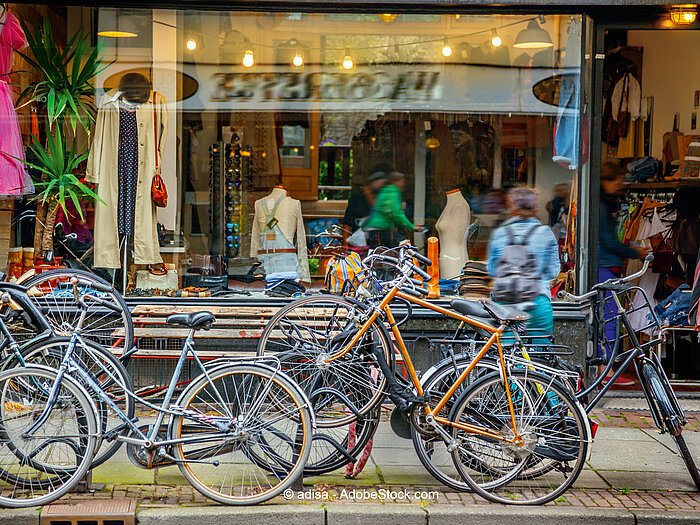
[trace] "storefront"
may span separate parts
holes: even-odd
[[[323,285],[324,270],[331,257],[357,243],[347,239],[371,213],[377,185],[397,183],[404,219],[388,229],[391,241],[408,238],[421,247],[431,235],[440,239],[440,277],[456,282],[444,286],[442,295],[488,296],[489,287],[480,267],[465,276],[465,262],[485,260],[490,233],[506,216],[504,196],[516,184],[538,189],[541,223],[551,226],[561,245],[561,281],[571,290],[584,291],[597,277],[599,168],[612,152],[603,143],[604,101],[610,100],[607,57],[606,34],[619,36],[622,47],[637,46],[661,34],[694,36],[691,7],[671,20],[671,10],[665,7],[549,5],[508,2],[506,7],[411,2],[387,7],[335,2],[327,5],[262,2],[254,9],[240,3],[158,2],[80,5],[7,4],[7,11],[36,32],[47,19],[60,46],[82,31],[85,36],[85,58],[98,45],[104,67],[97,68],[87,100],[98,108],[95,122],[75,132],[76,155],[89,154],[75,171],[96,187],[97,201],[88,194],[67,200],[69,216],[80,206],[86,220],[58,215],[65,233],[76,233],[82,243],[69,246],[82,264],[123,286],[132,303],[263,304],[300,293],[316,293]],[[672,113],[682,111],[677,130],[692,134],[697,110],[667,103],[694,68],[664,60],[685,55],[674,38],[661,45],[636,79],[641,98],[654,98],[648,118],[633,114],[634,148],[623,162],[646,156],[661,158],[665,131],[674,131]],[[0,267],[17,260],[18,249],[39,256],[46,247],[34,242],[32,221],[16,220],[30,204],[10,198],[4,200],[0,241]],[[18,111],[22,142],[28,145],[33,131],[43,142],[47,135],[43,120],[49,100],[24,101]],[[26,86],[41,78],[29,63],[16,56],[10,82]],[[157,161],[168,196],[166,207],[155,207],[150,190]],[[554,307],[558,319],[571,319],[579,314],[564,305]],[[680,75],[668,88],[658,78],[671,78],[663,65]],[[23,193],[13,179],[5,192]],[[414,225],[424,226],[428,233],[411,231]]]

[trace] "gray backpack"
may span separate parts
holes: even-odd
[[[504,227],[509,237],[509,243],[497,263],[495,278],[491,295],[494,301],[507,304],[512,304],[530,301],[534,300],[540,291],[541,287],[539,276],[539,263],[529,247],[528,243],[534,232],[541,224],[534,225],[517,241],[510,226]]]

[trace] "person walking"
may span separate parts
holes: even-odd
[[[623,182],[626,171],[614,162],[605,162],[601,168],[600,183],[599,230],[598,253],[598,283],[621,276],[625,258],[644,259],[648,252],[646,248],[634,248],[618,240],[617,235],[618,225],[613,214],[619,210],[620,205],[619,200],[624,188]],[[604,332],[606,340],[614,342],[616,333],[616,329],[614,319],[618,313],[615,303],[608,298],[604,312],[605,326]],[[610,358],[612,350],[612,345],[601,345],[598,356]],[[614,383],[620,386],[632,386],[635,381],[622,376]],[[602,373],[605,365],[600,365],[597,370]],[[606,298],[610,296],[608,291]]]
[[[369,217],[362,225],[367,234],[367,242],[370,248],[375,248],[379,246],[394,247],[412,230],[419,231],[420,227],[413,224],[406,216],[402,208],[402,192],[405,186],[405,175],[398,172],[392,172],[387,175],[386,184],[380,189],[376,197],[375,202]]]
[[[506,206],[510,217],[494,230],[489,241],[487,261],[487,271],[494,279],[492,297],[497,303],[514,305],[524,302],[531,302],[535,305],[529,312],[528,330],[535,330],[551,335],[553,331],[553,314],[550,296],[549,283],[560,273],[560,260],[557,240],[549,227],[541,223],[536,217],[538,209],[538,196],[534,189],[523,187],[511,188],[507,195]],[[547,340],[543,338],[535,341],[546,345]]]

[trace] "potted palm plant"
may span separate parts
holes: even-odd
[[[76,137],[81,128],[89,137],[90,127],[96,116],[94,100],[95,89],[93,83],[94,77],[105,68],[100,57],[101,43],[89,50],[88,36],[81,28],[63,48],[55,41],[48,19],[44,19],[42,27],[32,28],[22,22],[30,52],[18,52],[39,75],[40,81],[25,87],[18,100],[18,104],[33,102],[37,107],[37,113],[43,115],[45,126],[45,138],[31,134],[30,155],[33,159],[24,162],[37,173],[35,183],[37,194],[33,197],[37,202],[37,219],[34,240],[35,253],[40,254],[53,249],[53,232],[56,213],[60,206],[69,217],[66,202],[72,201],[82,220],[84,216],[83,205],[91,200],[100,200],[96,193],[81,180],[87,153],[76,151]]]

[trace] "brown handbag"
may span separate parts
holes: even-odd
[[[156,94],[154,90],[153,95],[154,127],[155,157],[155,173],[152,181],[151,194],[152,200],[156,207],[167,207],[168,194],[165,184],[161,176],[159,163],[158,160],[158,134],[156,108]]]

